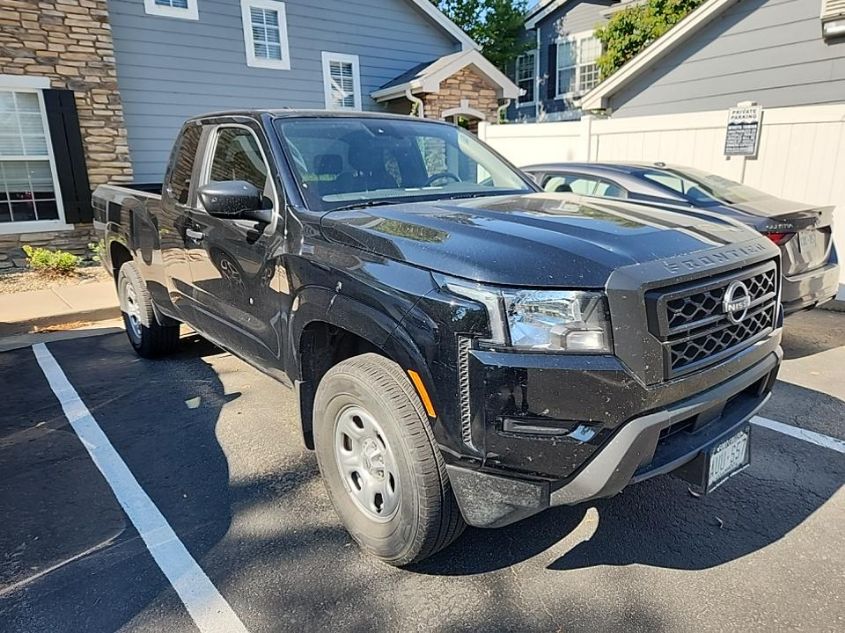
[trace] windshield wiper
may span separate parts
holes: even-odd
[[[511,195],[517,193],[531,193],[527,191],[517,190],[507,190],[497,191],[482,191],[459,193],[443,197],[443,199],[453,200],[458,199],[465,199],[483,197],[489,197],[507,195]]]
[[[328,212],[344,210],[351,210],[371,207],[389,205],[397,204],[397,200],[374,199],[369,200],[362,200],[349,204],[331,208]]]

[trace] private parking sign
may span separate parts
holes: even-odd
[[[762,106],[754,105],[740,105],[730,109],[727,124],[724,151],[725,156],[756,156],[759,143],[759,134],[762,115]]]

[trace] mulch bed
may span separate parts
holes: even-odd
[[[99,265],[77,267],[74,274],[67,276],[50,276],[34,271],[26,270],[22,271],[18,269],[13,272],[0,271],[0,294],[8,294],[48,289],[53,287],[78,285],[111,280],[110,274]]]

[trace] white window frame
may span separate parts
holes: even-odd
[[[533,69],[532,74],[533,94],[534,98],[530,101],[520,102],[518,97],[517,99],[516,108],[523,107],[535,106],[538,101],[537,88],[537,76],[539,71],[538,64],[539,55],[537,49],[531,49],[517,57],[514,75],[514,81],[519,87],[519,79],[518,75],[520,58],[526,56],[531,55],[533,58]]]
[[[43,95],[43,89],[50,89],[50,80],[45,77],[30,77],[10,75],[0,75],[0,90],[9,90],[17,92],[28,92],[37,94],[42,117],[42,121],[47,147],[47,159],[51,172],[59,219],[51,220],[18,221],[0,223],[0,235],[35,233],[39,232],[72,230],[74,226],[66,222],[53,148]],[[16,160],[45,161],[45,155],[38,156],[10,156],[3,159]]]
[[[187,0],[187,8],[181,8],[169,6],[164,6],[156,4],[155,0],[144,0],[145,13],[157,16],[191,20],[199,20],[198,9],[198,0]]]
[[[576,33],[569,34],[557,38],[555,52],[556,57],[555,64],[556,100],[568,99],[586,92],[579,89],[581,81],[581,66],[584,65],[581,60],[581,45],[584,40],[595,39],[594,31],[584,31]],[[561,87],[559,79],[560,70],[564,68],[574,68],[575,74],[575,81],[576,91],[561,92]],[[574,65],[560,66],[560,45],[566,43],[574,45],[576,50],[576,56]]]
[[[359,111],[362,109],[362,95],[360,77],[359,56],[352,54],[346,54],[322,51],[322,68],[323,76],[325,108],[328,110],[336,110]],[[331,62],[350,63],[352,66],[354,97],[354,106],[351,108],[339,107],[333,105],[330,66]]]
[[[264,68],[280,70],[290,70],[289,44],[287,30],[287,24],[285,8],[285,3],[274,0],[241,0],[242,21],[247,64],[251,67]],[[255,45],[252,32],[251,8],[259,8],[272,10],[277,12],[279,17],[279,28],[282,59],[277,60],[255,57]]]

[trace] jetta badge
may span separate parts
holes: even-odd
[[[744,319],[751,304],[751,297],[747,287],[742,281],[734,281],[729,284],[725,291],[722,302],[722,309],[732,323],[738,324]]]

